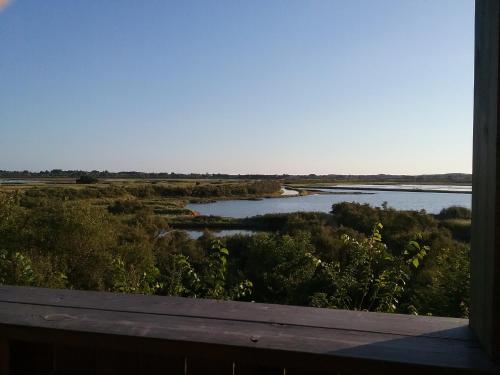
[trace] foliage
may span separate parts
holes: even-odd
[[[104,198],[116,198],[123,199],[132,197],[140,199],[159,198],[188,198],[199,199],[233,197],[243,198],[250,197],[259,197],[265,195],[279,194],[281,187],[280,182],[276,181],[206,182],[202,184],[190,183],[161,182],[155,183],[146,183],[142,182],[132,183],[97,184],[93,177],[83,176],[77,180],[77,185],[71,186],[35,186],[26,190],[25,195],[32,198],[45,198],[69,200]],[[89,186],[78,186],[82,184],[92,184]]]
[[[209,252],[202,265],[200,292],[200,296],[208,298],[223,299],[239,299],[252,293],[253,283],[248,280],[244,280],[234,285],[228,285],[227,280],[227,269],[229,253],[228,249],[222,246],[221,242],[217,240],[212,242]]]
[[[471,210],[465,207],[457,206],[450,206],[450,207],[442,209],[438,215],[437,216],[440,220],[447,219],[471,219]]]
[[[452,249],[448,248],[442,249],[427,259],[427,263],[420,274],[416,277],[413,289],[413,294],[409,296],[410,302],[418,311],[426,314],[442,316],[452,315],[464,317],[468,317],[469,307],[470,302],[469,297],[470,280],[469,261],[469,247],[464,245],[460,245]]]
[[[26,256],[19,252],[9,253],[4,250],[0,250],[0,284],[30,285],[34,284],[34,275],[30,259]]]
[[[307,300],[307,295],[305,291],[318,266],[318,261],[314,255],[314,249],[307,233],[299,233],[295,235],[261,234],[248,238],[248,246],[245,250],[245,254],[241,254],[242,258],[240,266],[244,275],[254,283],[254,298],[260,301],[267,302],[289,304],[305,304]]]
[[[453,238],[459,241],[465,242],[466,243],[470,243],[471,239],[471,220],[467,219],[445,219],[440,221],[440,226],[447,229],[451,232]]]
[[[411,271],[410,264],[415,268],[419,268],[419,262],[426,254],[426,248],[421,248],[417,242],[413,241],[408,245],[415,248],[417,252],[407,259],[401,256],[391,255],[383,241],[380,232],[383,224],[378,224],[374,228],[371,236],[360,240],[352,238],[345,234],[342,236],[345,246],[345,256],[337,262],[321,262],[323,276],[330,281],[333,289],[331,296],[326,293],[314,294],[311,300],[311,305],[319,307],[331,307],[348,309],[392,312],[396,311]],[[408,251],[405,255],[409,255]]]
[[[90,175],[81,175],[76,181],[77,184],[94,184],[98,182],[98,180],[97,178]]]
[[[124,261],[119,256],[113,260],[112,277],[112,290],[115,291],[125,293],[131,293],[154,294],[157,290],[161,289],[161,284],[157,281],[159,274],[159,270],[153,266],[148,270],[142,272],[137,272],[133,264],[126,265]]]
[[[145,209],[145,205],[141,202],[137,200],[116,200],[113,204],[108,205],[108,212],[115,214],[132,214],[144,209]]]
[[[161,294],[173,296],[197,296],[197,291],[199,288],[200,280],[189,260],[189,257],[182,254],[168,254],[164,262],[164,267],[161,274],[162,285]]]

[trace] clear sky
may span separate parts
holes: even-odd
[[[440,0],[346,1],[240,0],[150,0],[66,1],[16,0],[0,11],[0,169],[14,170],[77,169],[161,171],[167,172],[278,173],[412,174],[471,171],[472,143],[474,0]]]

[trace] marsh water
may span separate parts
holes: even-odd
[[[366,203],[378,208],[385,202],[392,208],[400,210],[425,210],[429,213],[436,214],[446,207],[455,206],[471,207],[471,200],[470,187],[442,186],[444,185],[435,186],[435,191],[449,191],[447,192],[422,192],[419,186],[412,185],[416,191],[396,191],[350,190],[346,185],[346,190],[333,190],[326,188],[321,188],[322,194],[316,194],[301,196],[290,196],[257,200],[229,200],[198,204],[190,204],[186,207],[203,215],[212,215],[226,217],[241,218],[272,213],[286,213],[304,211],[329,212],[333,203],[348,202]],[[401,185],[389,185],[396,189]],[[357,184],[356,188],[364,187]],[[430,187],[423,185],[426,189]]]
[[[224,230],[216,230],[218,231],[211,230],[210,232],[213,236],[218,237],[223,237],[237,235],[252,235],[258,232],[254,230],[242,229],[226,229]],[[185,231],[191,239],[197,239],[201,237],[205,232],[201,230],[196,230],[192,229],[194,230],[185,230]]]

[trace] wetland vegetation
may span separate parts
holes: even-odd
[[[377,311],[454,316],[468,315],[470,210],[453,206],[434,215],[421,211],[399,211],[386,206],[375,208],[366,204],[344,203],[333,204],[329,213],[311,212],[264,215],[239,219],[198,215],[185,207],[187,203],[227,199],[257,199],[281,196],[282,180],[215,180],[106,180],[100,179],[89,184],[79,184],[68,180],[0,185],[0,283],[66,288],[227,299]],[[213,236],[209,230],[243,229],[256,232],[220,237]],[[182,229],[197,229],[206,231],[200,238],[193,239]]]

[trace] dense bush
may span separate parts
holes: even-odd
[[[98,179],[95,177],[88,175],[81,175],[76,181],[77,184],[94,184],[98,182]]]
[[[442,209],[438,215],[437,216],[440,220],[447,219],[471,219],[471,210],[465,207],[457,206],[450,206],[450,207]]]
[[[428,247],[421,248],[419,244],[413,241],[409,243],[403,257],[391,254],[383,242],[379,230],[383,226],[380,224],[375,227],[371,236],[361,240],[357,240],[346,235],[341,236],[345,245],[344,253],[339,260],[332,262],[321,262],[321,276],[329,285],[329,290],[314,293],[311,299],[311,305],[319,307],[331,307],[347,309],[393,312],[397,311],[400,300],[405,290],[406,284],[411,276],[412,269],[420,267],[420,261],[427,255]]]
[[[113,204],[108,205],[108,212],[115,214],[132,214],[137,212],[146,208],[146,206],[141,202],[137,200],[116,200]]]
[[[454,239],[467,243],[470,243],[471,237],[471,221],[466,219],[450,219],[446,220],[442,220],[440,224],[442,227],[448,229],[451,233]]]

